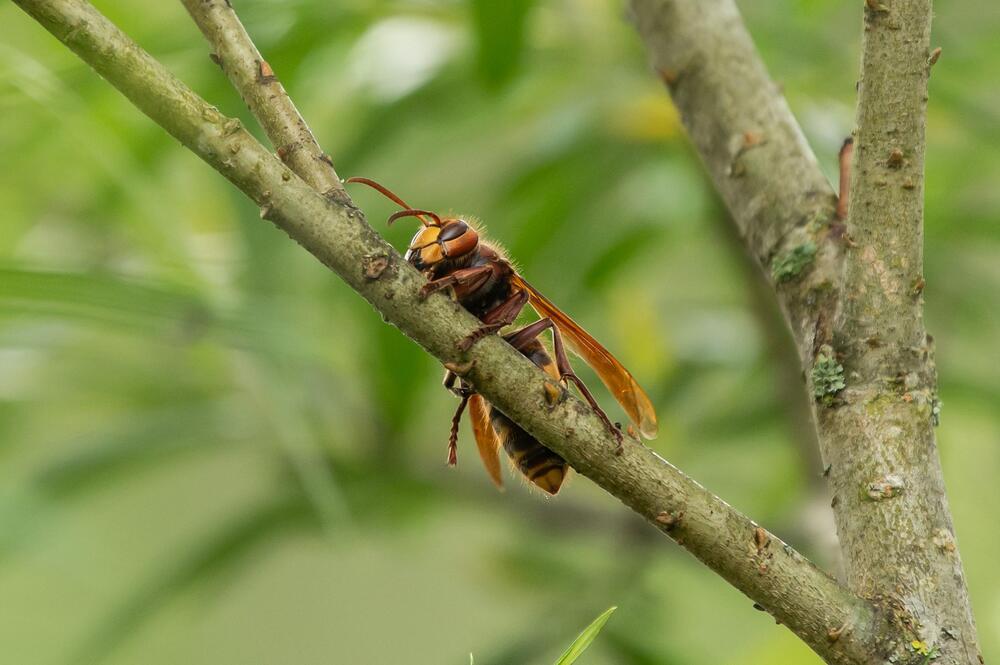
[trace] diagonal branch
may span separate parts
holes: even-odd
[[[342,194],[343,187],[334,169],[332,160],[324,153],[269,64],[261,55],[251,40],[228,0],[181,0],[214,50],[211,57],[223,70],[262,127],[283,162],[317,191],[327,195]]]
[[[631,0],[633,16],[657,72],[668,87],[693,142],[752,254],[771,278],[807,374],[820,446],[834,493],[833,505],[850,588],[893,612],[917,647],[945,663],[980,663],[973,620],[948,507],[932,426],[938,409],[932,351],[922,323],[922,188],[927,77],[933,59],[929,51],[930,0],[868,0],[849,224],[845,226],[833,209],[835,198],[777,88],[769,78],[733,0]]]
[[[477,321],[450,299],[438,295],[421,302],[417,293],[424,280],[374,231],[345,197],[323,198],[244,131],[238,121],[225,117],[181,83],[84,0],[15,0],[25,10],[131,100],[139,108],[254,200],[266,218],[275,223],[366,298],[385,318],[443,362],[475,361],[467,376],[485,396],[546,445],[565,457],[572,466],[651,522],[796,633],[829,663],[875,663],[897,633],[872,605],[852,594],[793,550],[642,445],[628,440],[620,455],[597,416],[580,400],[570,397],[552,407],[544,399],[545,375],[498,337],[486,338],[464,357],[456,350],[458,341],[476,327]]]

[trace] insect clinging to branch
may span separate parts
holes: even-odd
[[[404,258],[429,279],[420,291],[422,299],[437,291],[449,290],[457,301],[483,324],[460,342],[460,350],[467,350],[479,340],[512,324],[526,305],[530,304],[542,318],[522,328],[502,335],[504,339],[565,388],[572,383],[620,443],[623,436],[572,369],[566,351],[567,346],[592,367],[645,438],[655,438],[657,431],[656,413],[647,395],[621,363],[586,331],[519,275],[508,258],[467,220],[456,217],[442,217],[431,211],[413,208],[387,188],[368,178],[352,177],[346,183],[360,183],[372,187],[403,208],[389,217],[388,223],[411,216],[422,223],[410,243]],[[458,424],[467,405],[470,411],[473,431],[482,460],[494,483],[501,487],[499,448],[503,446],[517,470],[549,495],[557,493],[569,467],[559,455],[546,448],[479,395],[473,386],[448,369],[443,384],[462,399],[453,419],[448,448],[448,464],[456,464]],[[537,337],[546,330],[552,330],[554,359]]]

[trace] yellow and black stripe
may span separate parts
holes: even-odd
[[[559,455],[545,447],[529,434],[495,408],[491,406],[490,421],[515,469],[521,473],[539,488],[552,495],[558,492],[568,472],[568,464]],[[554,362],[538,340],[533,340],[522,348],[521,352],[547,373],[558,380],[559,374]]]

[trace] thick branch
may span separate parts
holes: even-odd
[[[332,161],[322,150],[271,67],[256,48],[228,0],[181,0],[214,50],[213,60],[219,64],[264,130],[280,158],[298,175],[319,192],[329,195],[342,191],[343,187],[334,169]]]
[[[791,329],[804,367],[811,367],[816,348],[828,338],[841,286],[843,227],[835,218],[836,197],[776,84],[771,81],[733,0],[685,2],[678,0],[631,0],[632,19],[648,50],[652,66],[667,87],[691,139],[750,252],[774,285],[780,306]]]
[[[768,269],[777,254],[792,243],[804,241],[832,216],[836,198],[779,90],[769,78],[732,0],[707,0],[700,2],[681,2],[677,0],[631,0],[632,18],[649,51],[652,65],[668,89],[692,141],[753,255]]]
[[[848,226],[854,245],[845,255],[845,295],[831,345],[845,368],[847,388],[830,408],[818,408],[822,449],[836,498],[835,511],[849,586],[865,598],[887,593],[913,616],[915,635],[940,653],[938,663],[978,664],[977,637],[947,501],[934,432],[939,407],[932,344],[923,325],[923,186],[931,0],[886,0],[865,5],[865,30]]]
[[[433,296],[423,303],[417,293],[424,280],[365,222],[362,214],[342,195],[331,198],[320,196],[245,132],[237,121],[224,117],[186,87],[83,0],[15,0],[24,9],[128,97],[138,107],[259,204],[263,214],[344,279],[392,323],[443,362],[475,361],[467,376],[487,398],[548,446],[566,458],[577,471],[588,477],[659,528],[785,624],[828,661],[836,663],[879,663],[880,646],[892,631],[881,613],[849,592],[794,551],[642,445],[628,440],[621,454],[615,454],[616,445],[592,410],[579,400],[569,396],[555,407],[547,405],[543,383],[548,380],[534,365],[497,337],[486,338],[465,357],[457,352],[457,344],[478,322],[446,296]]]
[[[852,589],[894,611],[906,634],[955,663],[976,663],[975,632],[950,519],[931,423],[937,417],[934,370],[921,316],[922,176],[930,1],[869,0],[851,207],[850,234],[834,213],[835,198],[778,90],[768,76],[732,0],[632,0],[633,16],[656,69],[670,91],[691,137],[749,248],[769,274],[796,341],[812,395],[820,395],[813,407],[824,462],[829,466],[842,553]],[[900,661],[915,654],[909,639],[889,646]]]

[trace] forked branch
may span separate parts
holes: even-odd
[[[949,511],[933,431],[938,409],[931,343],[922,323],[922,228],[924,135],[928,72],[936,58],[929,48],[931,0],[889,0],[864,3],[865,39],[849,204],[846,186],[835,209],[836,199],[775,84],[768,77],[733,0],[631,0],[633,16],[655,69],[669,90],[691,138],[750,250],[770,277],[794,338],[809,388],[821,451],[834,495],[833,505],[849,587],[894,613],[911,639],[895,646],[898,661],[915,657],[912,649],[934,654],[936,663],[979,664],[976,633]],[[851,157],[846,144],[842,163],[845,172]]]
[[[267,135],[281,160],[299,176],[319,192],[329,196],[342,194],[343,187],[334,169],[332,160],[322,150],[270,65],[261,55],[253,43],[228,0],[182,0],[183,4],[213,48],[212,58],[223,70]]]

